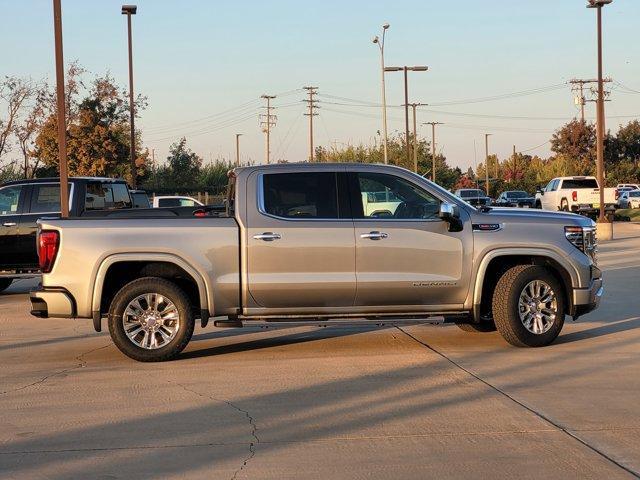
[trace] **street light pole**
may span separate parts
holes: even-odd
[[[386,30],[391,26],[386,22],[382,27],[383,29],[381,42],[378,36],[374,36],[373,42],[379,46],[381,57],[381,68],[382,90],[382,106],[383,128],[383,149],[384,163],[388,165],[388,144],[387,123],[386,100],[385,73],[384,48]]]
[[[406,151],[407,165],[411,163],[411,152],[409,140],[409,114],[408,110],[409,106],[408,99],[408,71],[427,71],[429,67],[425,66],[404,66],[402,67],[385,67],[385,72],[396,71],[403,71],[404,75],[405,117],[405,131]]]
[[[602,57],[602,7],[612,2],[612,0],[589,0],[588,8],[595,8],[597,11],[597,41],[598,87],[597,110],[597,124],[596,128],[597,140],[596,174],[599,187],[600,206],[599,210],[598,223],[606,223],[604,197],[605,180],[604,173],[604,123],[605,119],[604,104],[604,87]]]
[[[54,26],[55,58],[56,71],[57,115],[58,139],[59,163],[60,191],[61,218],[67,218],[69,214],[68,173],[66,142],[66,123],[64,69],[63,52],[61,0],[53,0]]]
[[[485,175],[486,185],[485,187],[486,191],[486,195],[488,196],[490,195],[489,178],[489,158],[488,141],[488,137],[492,135],[491,134],[485,133]]]
[[[239,167],[240,165],[240,152],[239,139],[242,134],[236,133],[236,167]]]
[[[122,5],[121,14],[126,15],[127,16],[128,38],[128,53],[129,75],[130,129],[130,163],[132,187],[136,189],[137,179],[137,173],[135,149],[135,127],[134,123],[135,111],[134,101],[133,80],[132,40],[132,30],[131,15],[135,15],[137,12],[137,5]]]

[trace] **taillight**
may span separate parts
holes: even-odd
[[[575,203],[577,200],[577,191],[573,190],[575,191],[572,191],[572,199]]]
[[[48,273],[52,270],[58,250],[59,244],[59,233],[56,231],[41,231],[38,237],[38,250],[39,264],[40,268],[43,273]]]
[[[617,200],[619,198],[620,194],[619,190],[617,188],[615,191],[615,199]]]

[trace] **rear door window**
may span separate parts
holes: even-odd
[[[55,213],[60,212],[60,189],[59,185],[53,184],[33,184],[30,205],[30,213]]]
[[[337,176],[335,172],[310,172],[306,173],[295,173],[263,174],[263,195],[262,199],[264,212],[276,216],[286,218],[299,218],[334,219],[339,218],[338,209],[338,199]]]

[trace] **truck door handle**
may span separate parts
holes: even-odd
[[[17,225],[17,223],[15,222],[7,222],[3,223],[3,226],[8,227],[12,227]]]
[[[280,234],[271,232],[263,232],[265,233],[253,235],[255,236],[252,237],[257,240],[270,241],[278,240],[282,238]]]
[[[384,232],[374,231],[370,231],[372,232],[360,234],[362,235],[359,236],[364,239],[379,240],[388,238],[388,234]]]

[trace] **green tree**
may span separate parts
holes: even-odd
[[[564,162],[569,162],[569,170],[573,171],[572,175],[585,175],[592,174],[595,168],[595,159],[596,133],[594,125],[580,120],[574,119],[557,130],[553,135],[551,139],[551,150]]]
[[[173,188],[198,188],[197,182],[202,164],[202,159],[188,148],[186,144],[186,138],[182,137],[180,140],[172,144],[169,150],[167,175],[167,179]]]
[[[67,122],[67,152],[70,175],[78,175],[122,177],[130,180],[130,164],[129,107],[126,92],[120,89],[109,75],[95,77],[85,95],[81,98],[80,80],[76,79],[80,73],[70,72],[71,78],[75,80],[67,96],[69,111]],[[57,116],[51,113],[45,121],[35,140],[34,156],[48,167],[58,169],[58,161]],[[142,177],[145,173],[145,165],[148,159],[148,152],[141,150],[141,135],[137,131],[136,140],[136,164],[138,168],[137,174]],[[146,99],[140,96],[134,108],[138,111],[146,107]]]

